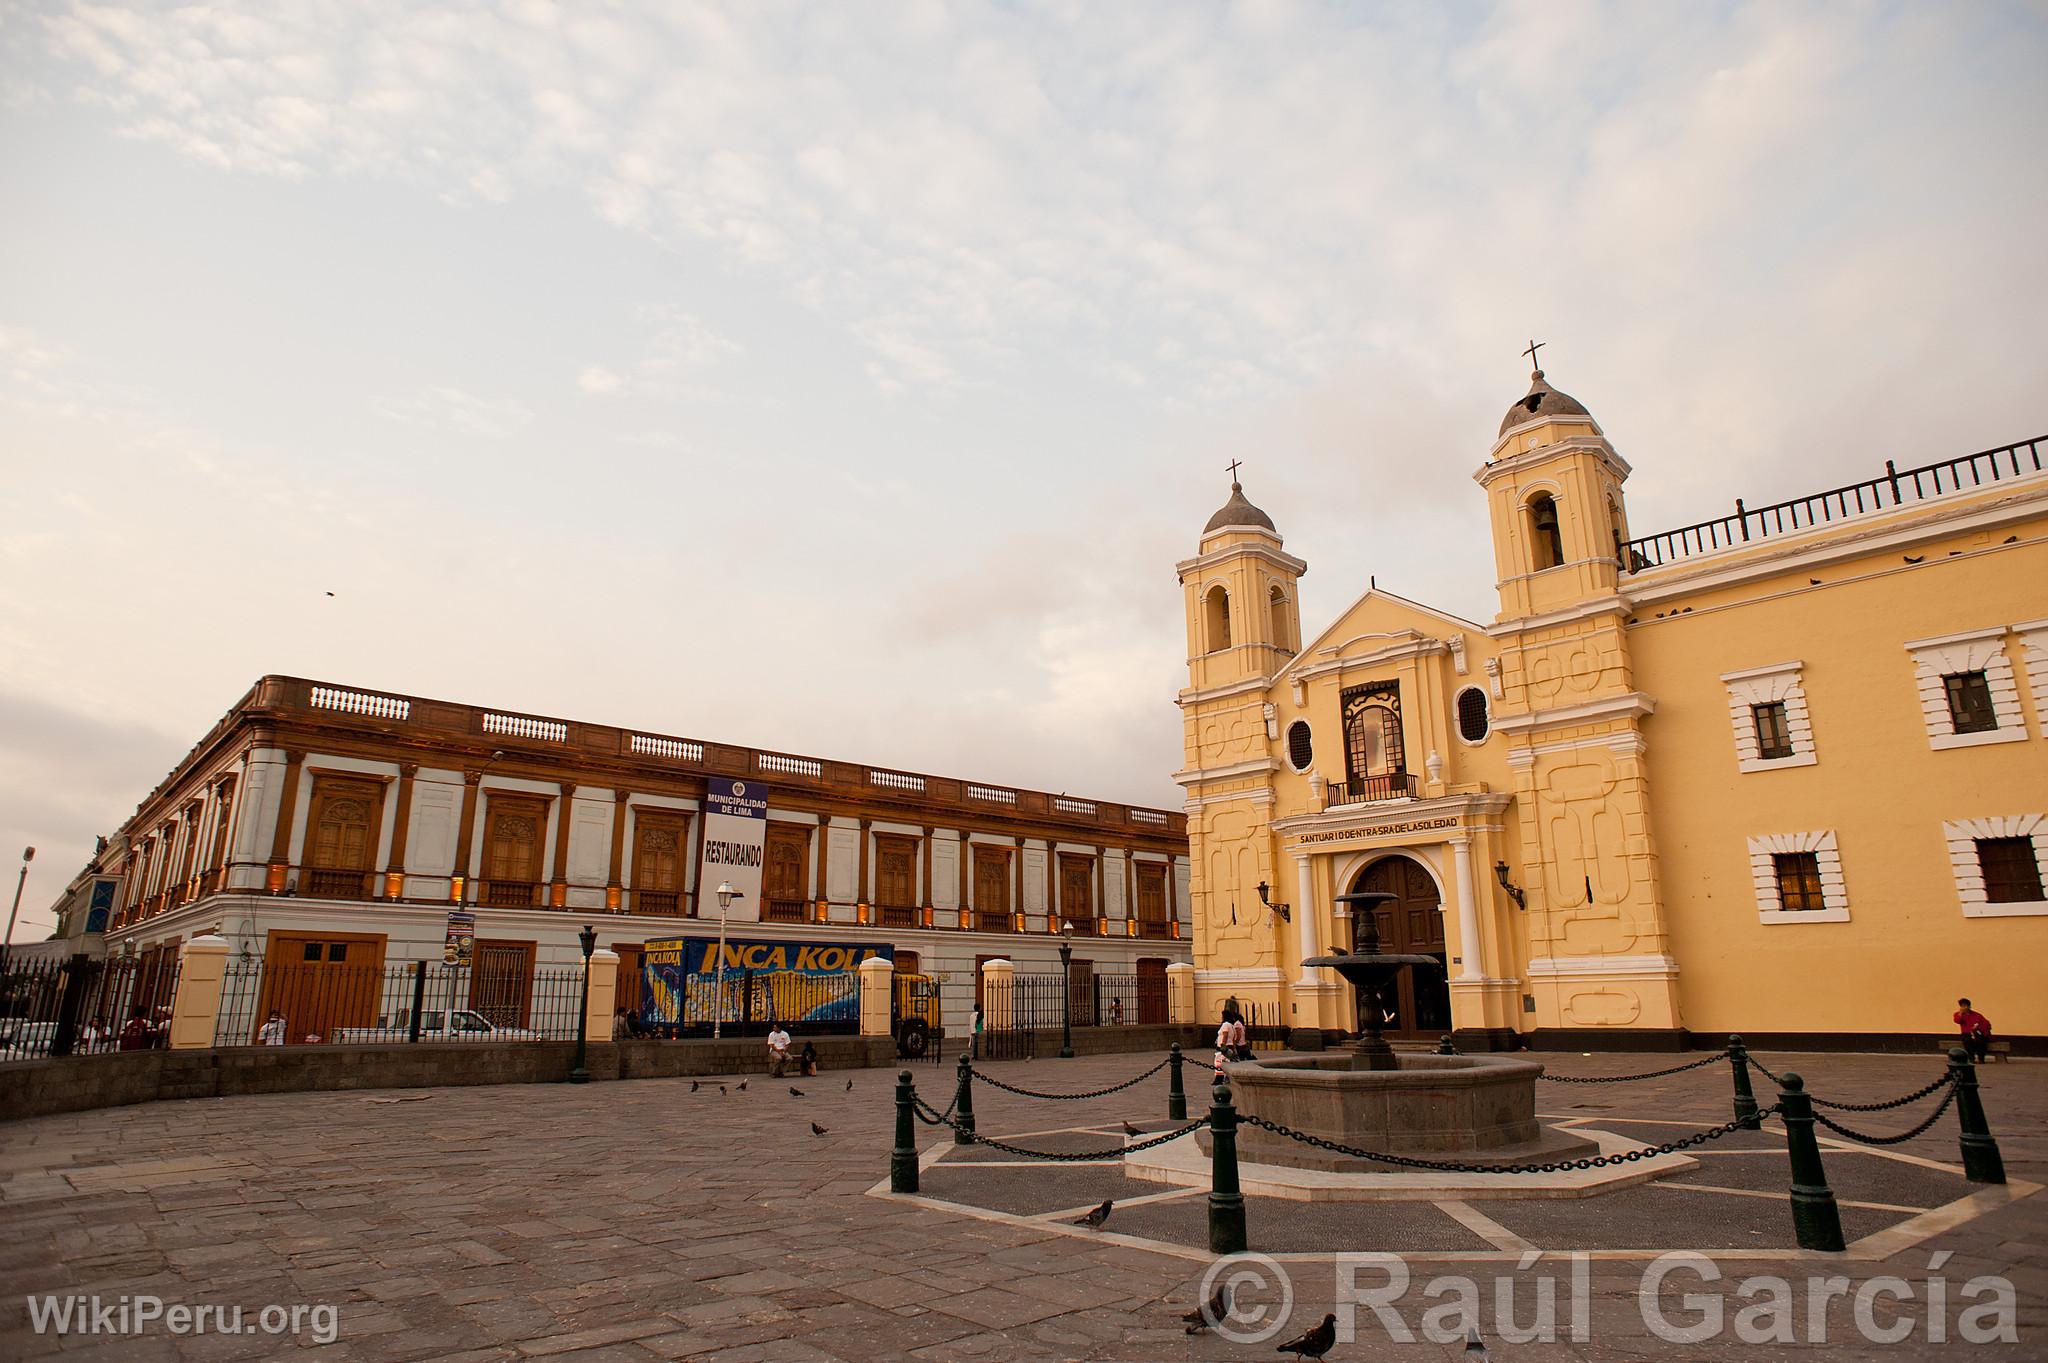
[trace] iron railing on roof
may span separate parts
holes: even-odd
[[[1690,558],[1725,551],[1756,540],[1803,531],[1914,502],[1920,502],[2043,471],[2042,444],[2048,440],[2048,435],[1903,471],[1888,459],[1882,476],[1759,508],[1750,508],[1737,498],[1735,514],[1624,542],[1619,555],[1623,571],[1634,573]]]

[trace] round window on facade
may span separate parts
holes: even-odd
[[[1314,760],[1310,726],[1306,721],[1297,720],[1290,725],[1288,731],[1288,750],[1290,763],[1296,772],[1305,772]]]
[[[1469,743],[1480,743],[1488,737],[1490,726],[1489,704],[1486,692],[1479,687],[1470,687],[1460,693],[1456,702],[1458,728],[1462,739]]]

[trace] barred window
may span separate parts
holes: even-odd
[[[1477,687],[1469,687],[1460,693],[1457,699],[1457,718],[1460,735],[1466,742],[1477,743],[1482,741],[1488,736],[1490,722],[1488,698],[1484,690]]]
[[[1975,845],[1980,869],[1984,882],[1987,902],[1996,903],[2034,902],[2044,899],[2043,885],[2032,839],[2025,836],[1975,839]]]
[[[1811,852],[1773,854],[1773,862],[1781,910],[1791,912],[1823,910],[1826,906],[1823,895],[1818,857]]]
[[[1297,720],[1290,725],[1288,731],[1288,744],[1289,760],[1295,771],[1300,772],[1307,771],[1313,760],[1312,733],[1307,721]]]
[[[1946,674],[1943,679],[1953,732],[1959,734],[1985,732],[1997,729],[1998,723],[1984,670]]]
[[[1761,759],[1778,759],[1794,756],[1794,750],[1789,732],[1787,706],[1783,701],[1753,705],[1751,710]]]

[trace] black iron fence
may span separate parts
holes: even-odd
[[[584,996],[582,966],[552,967],[519,972],[417,962],[374,966],[323,962],[274,964],[253,960],[228,963],[214,1042],[215,1046],[575,1040]],[[609,1040],[609,1027],[592,1040]]]
[[[1167,982],[1164,975],[1104,974],[1093,976],[1091,986],[1091,1013],[1094,1024],[1110,1026],[1134,1024],[1155,1025],[1168,1022]]]
[[[1887,459],[1884,476],[1753,509],[1737,498],[1735,514],[1628,541],[1620,547],[1621,567],[1628,572],[1638,572],[1672,562],[1728,549],[1753,540],[1798,532],[1909,503],[1928,500],[2006,480],[2030,476],[2043,471],[2042,437],[1902,471]]]
[[[988,1059],[1025,1059],[1035,1056],[1039,1032],[1058,1033],[1069,1014],[1064,975],[1020,975],[983,979],[979,1004],[982,1018],[981,1055]],[[1078,1017],[1072,1018],[1073,1025],[1082,1025]]]
[[[171,1007],[176,991],[179,963],[176,953],[165,952],[136,957],[9,960],[0,982],[0,1061],[160,1047],[167,1044]]]
[[[1331,782],[1327,788],[1328,802],[1331,806],[1358,803],[1415,798],[1419,792],[1419,779],[1414,773],[1395,772],[1380,775],[1356,777],[1344,782]]]

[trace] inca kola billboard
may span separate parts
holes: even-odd
[[[724,915],[731,921],[758,921],[761,917],[761,899],[769,791],[761,784],[715,777],[709,783],[705,802],[702,853],[697,877],[699,918],[711,918],[719,912],[716,890],[728,881],[737,893]]]

